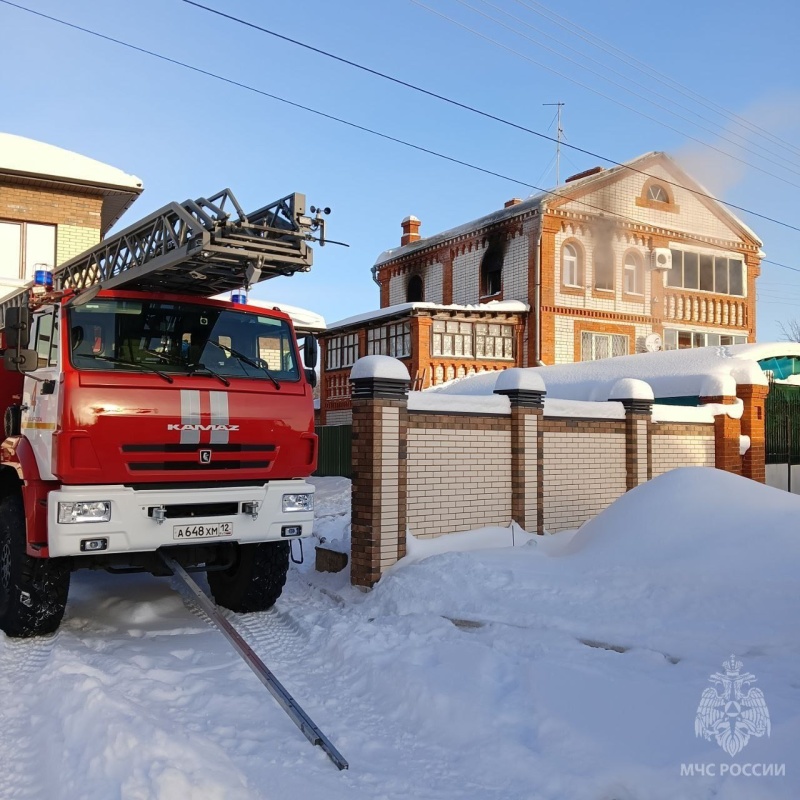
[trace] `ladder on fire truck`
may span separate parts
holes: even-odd
[[[323,215],[330,209],[309,208],[314,217],[306,216],[305,196],[296,192],[246,215],[228,188],[210,197],[167,205],[53,270],[53,292],[72,290],[90,300],[100,289],[122,288],[208,297],[249,286],[273,277],[309,271],[313,262],[309,240],[325,244]],[[347,761],[283,686],[224,615],[179,564],[163,552],[160,557],[175,578],[230,643],[310,742],[321,748],[341,771],[349,766]],[[32,282],[0,301],[0,328],[4,327],[6,309],[28,305]]]
[[[209,197],[169,204],[54,269],[53,274],[53,291],[73,290],[78,293],[123,287],[143,291],[164,292],[207,297],[253,285],[267,279],[310,270],[314,256],[308,241],[325,244],[325,224],[323,216],[329,209],[309,208],[313,217],[306,214],[305,196],[296,192],[246,215],[229,188]],[[6,308],[27,305],[31,282],[0,301],[0,328],[4,324]]]

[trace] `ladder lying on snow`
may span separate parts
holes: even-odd
[[[210,197],[169,204],[59,266],[53,272],[53,291],[73,290],[79,293],[89,290],[120,288],[208,297],[252,285],[266,279],[311,269],[313,255],[309,241],[325,244],[323,213],[329,213],[329,209],[310,208],[313,218],[306,215],[305,196],[296,192],[246,215],[229,188]],[[0,301],[0,328],[4,322],[6,308],[22,306],[28,303],[29,284]]]

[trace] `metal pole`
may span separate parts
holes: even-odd
[[[312,744],[320,746],[338,768],[340,770],[349,769],[349,764],[329,740],[315,724],[216,606],[184,569],[173,558],[160,551],[160,557],[173,573],[194,596],[198,604],[230,642],[235,649],[292,720]]]

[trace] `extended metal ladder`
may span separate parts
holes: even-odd
[[[296,192],[246,215],[229,188],[210,197],[169,204],[56,268],[53,273],[54,291],[69,289],[79,292],[94,288],[126,288],[147,291],[209,296],[251,285],[273,277],[309,271],[314,256],[308,241],[325,244],[323,210],[311,207],[312,217],[306,215],[305,196]],[[5,309],[26,304],[30,285],[0,300],[0,328],[5,318]]]

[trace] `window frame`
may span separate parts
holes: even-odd
[[[582,293],[585,289],[584,268],[584,254],[583,249],[579,243],[574,239],[563,242],[561,248],[561,280],[562,290],[576,291],[577,290]],[[567,258],[566,254],[569,250],[574,256],[569,256],[569,262],[574,264],[574,276],[567,276]],[[567,277],[574,277],[576,281],[575,283],[570,282]]]
[[[666,288],[676,289],[707,294],[713,294],[728,297],[746,298],[746,265],[744,258],[703,251],[695,251],[671,247],[672,266],[667,275]],[[696,285],[687,285],[687,261],[689,261],[691,274],[696,272]],[[718,288],[718,277],[721,273],[720,266],[724,260],[725,290]],[[708,285],[709,276],[711,280],[712,289],[700,288],[704,283]],[[736,286],[741,289],[741,294],[730,290]],[[738,278],[731,278],[737,274],[734,265],[738,265]],[[707,273],[704,280],[704,265]]]
[[[623,295],[633,296],[641,301],[644,298],[645,292],[644,259],[639,251],[629,250],[624,254],[623,261],[623,274],[622,279],[623,291]],[[633,289],[628,289],[628,276],[633,273]]]
[[[341,334],[332,337],[326,340],[325,366],[326,370],[333,370],[344,369],[353,365],[359,356],[358,333],[350,333],[348,334]]]
[[[13,226],[19,228],[18,247],[17,252],[18,268],[16,276],[4,276],[8,279],[28,281],[34,279],[35,265],[43,263],[54,270],[57,262],[58,242],[58,226],[54,224],[5,219],[0,219],[0,225]],[[31,243],[30,228],[45,229],[52,232],[52,256],[50,261],[34,260],[34,256],[29,253],[29,247]],[[0,252],[1,261],[4,253]]]

